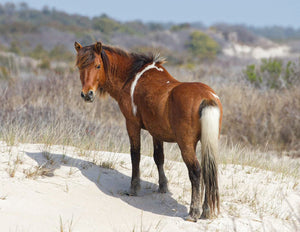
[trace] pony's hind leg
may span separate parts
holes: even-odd
[[[126,122],[127,130],[129,136],[131,148],[130,146],[130,148],[132,168],[132,176],[130,190],[129,195],[137,196],[135,195],[137,195],[139,190],[140,190],[140,173],[139,169],[140,157],[140,128],[137,126],[128,122]]]
[[[186,148],[182,149],[181,147],[182,157],[188,169],[189,176],[192,186],[192,192],[190,208],[189,215],[185,218],[186,220],[196,222],[199,217],[200,219],[200,180],[201,170],[199,162],[196,157],[195,149],[191,148]]]
[[[159,187],[158,192],[162,193],[166,193],[168,191],[167,184],[167,179],[165,175],[163,166],[164,164],[164,157],[163,146],[163,142],[158,140],[153,137],[154,156],[154,160],[156,164],[158,169],[159,179]]]

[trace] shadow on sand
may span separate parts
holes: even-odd
[[[154,191],[159,187],[155,184],[141,180],[141,190],[138,196],[129,196],[123,193],[129,189],[131,177],[123,174],[115,170],[103,168],[91,162],[61,154],[48,153],[48,154],[54,162],[50,164],[42,153],[32,153],[26,152],[27,155],[38,163],[38,165],[43,165],[47,164],[47,167],[53,172],[63,166],[77,168],[86,178],[94,183],[103,193],[120,199],[130,205],[141,210],[151,212],[156,214],[177,217],[183,217],[187,215],[187,208],[183,205],[179,204],[171,195],[171,193],[161,194]],[[46,178],[51,178],[51,174],[50,176]]]

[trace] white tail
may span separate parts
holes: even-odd
[[[202,106],[200,117],[201,125],[201,153],[202,159],[201,164],[202,174],[201,183],[202,193],[205,186],[205,194],[208,205],[213,212],[217,208],[219,213],[219,201],[218,178],[218,173],[217,166],[216,157],[218,153],[218,148],[219,126],[220,112],[219,108],[215,105],[209,105]]]
[[[207,149],[214,149],[211,151],[213,154],[217,154],[218,148],[219,127],[220,111],[218,107],[216,106],[207,106],[202,110],[201,121],[201,140],[202,148]]]

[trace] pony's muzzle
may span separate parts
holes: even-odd
[[[91,90],[87,92],[89,93],[85,94],[82,90],[81,94],[81,97],[87,102],[93,102],[95,96],[94,91]]]

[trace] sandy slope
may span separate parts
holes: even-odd
[[[141,168],[142,188],[140,195],[136,197],[129,197],[123,193],[129,188],[131,171],[129,154],[116,154],[105,152],[89,152],[82,156],[83,151],[70,147],[55,146],[49,147],[39,144],[20,144],[14,147],[8,147],[4,142],[0,142],[0,231],[24,231],[28,232],[59,231],[61,226],[66,231],[117,231],[204,231],[300,231],[300,188],[298,182],[293,178],[274,173],[245,166],[233,165],[219,165],[222,203],[221,208],[221,214],[214,220],[200,220],[196,223],[187,222],[182,219],[187,213],[190,200],[190,185],[185,167],[183,163],[168,161],[165,166],[169,184],[170,194],[159,194],[155,192],[157,188],[157,170],[151,157],[142,157]],[[114,169],[99,167],[112,165]]]
[[[247,58],[252,57],[256,59],[268,58],[279,57],[290,57],[291,55],[290,51],[290,47],[285,45],[273,45],[275,46],[269,48],[265,48],[257,46],[252,46],[244,45],[236,43],[233,43],[223,49],[223,51],[224,55],[233,56],[241,58]]]

